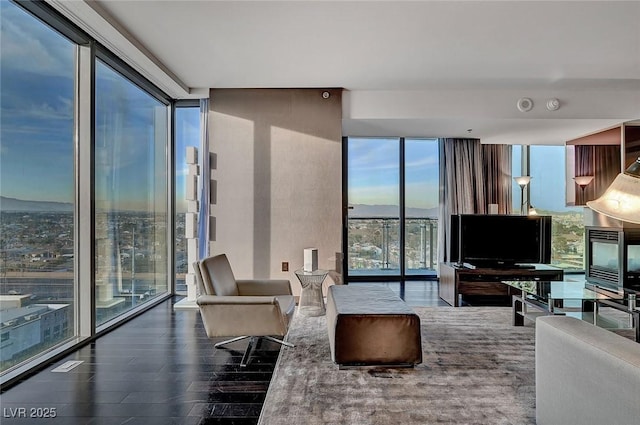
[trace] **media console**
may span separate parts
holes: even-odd
[[[482,305],[485,301],[495,306],[496,303],[507,306],[511,306],[511,297],[517,291],[501,282],[507,280],[530,280],[561,281],[564,277],[563,270],[546,264],[535,264],[530,268],[489,268],[470,268],[451,263],[440,263],[439,292],[439,297],[452,306],[458,307],[466,296],[477,304]]]

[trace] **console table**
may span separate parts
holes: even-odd
[[[504,305],[511,305],[511,296],[520,294],[516,290],[501,282],[506,281],[531,280],[558,281],[563,280],[564,276],[563,270],[546,264],[536,264],[531,268],[471,268],[448,262],[440,263],[439,292],[439,297],[451,305],[457,307],[461,305],[461,298],[468,296],[480,298],[497,297],[504,298]]]

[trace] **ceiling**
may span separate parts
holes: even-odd
[[[119,1],[101,0],[86,3],[186,89],[183,97],[199,97],[210,88],[235,88],[340,87],[346,89],[343,126],[347,134],[452,137],[475,136],[485,141],[514,143],[557,143],[640,117],[640,1],[408,1],[156,1]],[[536,108],[527,114],[515,108],[519,97],[532,97]],[[548,98],[559,98],[562,106],[554,115],[543,107]],[[467,103],[475,108],[462,116],[456,111],[469,109]],[[395,105],[381,105],[392,96]]]

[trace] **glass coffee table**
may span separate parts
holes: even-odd
[[[596,284],[587,282],[586,287],[596,292],[612,295],[604,299],[598,299],[596,302],[599,307],[600,312],[607,308],[622,314],[626,320],[626,327],[624,324],[624,319],[619,321],[621,327],[612,326],[612,328],[621,329],[632,329],[634,332],[634,338],[636,342],[640,342],[640,305],[638,302],[638,296],[640,293],[639,289],[623,288],[618,288],[614,291],[608,288],[604,288]],[[593,320],[600,326],[601,319],[596,315]]]
[[[640,307],[637,302],[637,291],[626,291],[618,292],[602,290],[596,286],[585,281],[524,281],[502,281],[512,289],[513,326],[524,326],[526,319],[534,321],[536,317],[543,315],[570,315],[598,326],[611,330],[633,330],[635,341],[640,342]],[[611,316],[611,312],[620,313],[619,317]],[[604,307],[608,310],[607,314],[600,314]]]
[[[540,315],[546,315],[575,313],[582,319],[582,314],[587,312],[597,317],[598,300],[611,299],[611,295],[600,293],[586,287],[584,281],[502,281],[512,289],[513,325],[523,327],[525,319],[533,320]]]

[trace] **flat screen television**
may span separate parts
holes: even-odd
[[[451,242],[450,261],[478,267],[525,267],[532,264],[548,264],[551,260],[551,238],[552,216],[537,216],[478,214],[451,215]]]

